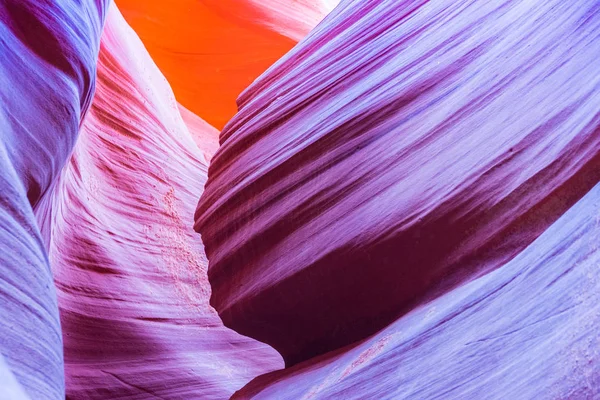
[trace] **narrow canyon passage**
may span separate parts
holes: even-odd
[[[599,271],[600,181],[600,8],[594,1],[466,0],[179,0],[169,3],[151,0],[7,0],[0,2],[0,368],[0,400],[175,399],[593,399],[600,397]]]

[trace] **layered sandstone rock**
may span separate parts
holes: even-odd
[[[519,1],[435,1],[403,2],[385,1],[344,1],[303,41],[240,96],[240,111],[221,134],[221,147],[211,162],[207,186],[196,213],[196,228],[202,235],[210,263],[209,278],[213,289],[212,302],[227,326],[276,347],[289,365],[349,344],[373,334],[419,304],[481,274],[492,271],[516,256],[600,179],[600,72],[595,61],[600,54],[598,9],[595,5],[549,1],[542,4]]]
[[[8,0],[0,2],[0,360],[0,396],[16,399],[24,398],[26,392],[31,399],[64,399],[63,351],[56,296],[51,273],[40,232],[33,213],[49,189],[53,186],[77,139],[81,117],[86,111],[92,98],[99,41],[107,1],[91,1]]]
[[[473,281],[414,310],[371,337],[339,352],[311,360],[286,370],[261,377],[236,394],[234,399],[395,399],[537,399],[593,399],[600,396],[600,377],[597,366],[600,356],[600,270],[600,185],[598,185],[512,261],[489,274]]]
[[[75,399],[132,399],[156,397],[174,399],[225,399],[253,378],[281,366],[281,359],[275,351],[260,343],[242,336],[224,327],[217,314],[209,305],[210,287],[206,278],[207,263],[200,238],[192,229],[193,214],[197,199],[202,192],[207,169],[207,160],[216,144],[215,129],[193,115],[185,114],[186,126],[168,83],[154,64],[138,38],[113,5],[109,12],[101,43],[96,94],[72,156],[49,200],[38,213],[49,238],[49,256],[55,277],[64,338],[67,397]],[[201,150],[196,143],[207,145]]]

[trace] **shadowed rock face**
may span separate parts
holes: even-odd
[[[184,106],[220,130],[237,110],[235,101],[238,95],[257,77],[295,45],[338,1],[326,0],[179,0],[167,4],[161,0],[116,0],[127,20],[140,36],[151,55],[172,86],[177,100]]]
[[[211,162],[207,186],[196,211],[196,229],[201,233],[210,262],[209,277],[213,291],[211,301],[228,327],[274,346],[290,365],[358,341],[380,330],[417,305],[479,275],[495,270],[516,256],[599,181],[600,70],[595,65],[600,53],[598,5],[587,3],[504,1],[373,1],[345,1],[302,42],[264,74],[239,99],[240,111],[221,133],[221,146]]]
[[[175,2],[117,0],[143,40],[139,39],[115,6],[104,0],[3,0],[0,7],[0,400],[119,399],[370,399],[467,399],[600,398],[600,319],[600,183],[600,6],[593,1],[458,0],[345,0],[315,30],[308,32],[338,0],[183,0]],[[239,113],[226,125],[218,144],[218,129],[234,114],[236,94],[307,34],[302,41],[239,96]]]
[[[0,119],[0,190],[0,277],[1,314],[0,329],[0,397],[16,398],[27,393],[34,399],[58,399],[67,398],[135,398],[153,396],[172,398],[226,398],[256,376],[283,366],[281,357],[271,348],[226,328],[208,302],[211,290],[206,277],[207,262],[199,236],[192,229],[194,208],[202,191],[208,163],[217,147],[218,130],[175,101],[170,86],[115,7],[110,11],[98,58],[101,32],[108,1],[77,2],[67,1],[5,1],[0,7],[1,90]],[[238,3],[252,12],[241,17],[217,3],[203,5],[204,17],[217,32],[221,22],[240,37],[259,38],[254,48],[246,49],[229,38],[228,56],[206,68],[234,66],[235,73],[227,79],[236,83],[223,89],[224,97],[233,104],[232,88],[240,90],[260,72],[301,38],[326,12],[325,3],[323,2]],[[186,42],[204,46],[218,42],[208,29],[202,38]],[[176,20],[195,14],[174,6]],[[249,54],[255,58],[249,66],[233,64]],[[215,89],[207,97],[217,101],[221,92]],[[97,94],[86,118],[96,83],[97,66]]]
[[[596,366],[600,358],[600,337],[598,330],[600,318],[600,190],[599,184],[512,261],[492,272],[413,310],[373,336],[339,352],[307,361],[292,368],[258,378],[233,397],[237,399],[372,399],[536,399],[594,399],[600,396],[600,372]]]
[[[207,159],[217,144],[215,129],[188,112],[185,125],[168,83],[154,64],[139,39],[126,23],[114,5],[109,10],[100,48],[96,94],[72,156],[50,198],[37,213],[49,241],[49,255],[57,289],[64,343],[67,396],[74,399],[133,399],[157,397],[171,399],[225,399],[256,376],[282,367],[281,358],[273,349],[225,328],[217,314],[209,305],[210,289],[206,276],[207,263],[200,238],[192,229],[193,213],[202,190],[207,171]],[[195,143],[207,145],[201,150]]]
[[[0,397],[14,399],[25,398],[25,392],[33,399],[64,399],[63,352],[56,297],[49,265],[33,212],[43,196],[55,182],[75,143],[82,114],[86,112],[92,97],[99,39],[107,1],[53,1],[5,0],[0,3],[0,354],[3,358],[0,368]]]

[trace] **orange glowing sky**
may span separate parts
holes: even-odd
[[[140,37],[154,60],[170,83],[179,102],[184,106],[220,130],[237,111],[236,98],[250,83],[296,44],[326,12],[326,2],[312,2],[295,0],[275,1],[277,8],[269,3],[247,0],[178,0],[167,3],[157,0],[118,0],[117,4],[126,19]]]

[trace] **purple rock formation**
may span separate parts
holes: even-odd
[[[104,0],[3,0],[0,9],[0,400],[119,399],[378,399],[600,399],[600,68],[600,6],[598,1],[454,0],[345,0],[309,36],[250,86],[239,98],[240,111],[222,132],[218,153],[217,130],[175,100],[171,87],[115,6]],[[338,0],[188,0],[172,7],[159,1],[124,0],[133,19],[184,91],[203,95],[186,99],[218,121],[229,114],[236,85],[252,80],[257,68],[298,40]],[[177,27],[155,41],[160,27]],[[157,24],[147,17],[169,11]],[[211,91],[192,85],[210,81]],[[216,49],[223,58],[197,49]],[[197,15],[204,23],[190,26]]]
[[[193,213],[207,174],[206,148],[197,148],[194,137],[208,148],[216,147],[215,129],[195,117],[185,116],[193,133],[185,125],[170,87],[138,39],[115,7],[111,5],[102,37],[98,65],[96,94],[69,163],[65,167],[44,208],[38,211],[44,232],[48,232],[49,254],[57,289],[63,335],[67,394],[71,399],[226,399],[255,377],[282,367],[281,357],[269,347],[226,328],[208,303],[210,288],[206,276],[207,262],[200,237],[192,229]]]
[[[600,397],[600,270],[600,185],[598,185],[512,261],[492,272],[415,309],[368,339],[339,351],[257,379],[232,398],[240,399],[393,399],[595,399]]]
[[[43,196],[55,182],[75,143],[81,119],[92,99],[99,39],[107,1],[93,1],[5,0],[0,3],[0,176],[0,352],[6,363],[0,370],[2,382],[10,378],[9,371],[33,400],[64,399],[62,344],[56,296],[49,264],[33,212]],[[10,386],[2,386],[3,396],[12,396]]]
[[[512,259],[598,182],[600,175],[600,10],[596,2],[531,1],[355,1],[344,1],[306,39],[251,86],[239,99],[240,111],[221,133],[221,146],[211,162],[207,186],[196,212],[196,228],[202,235],[210,263],[209,278],[213,289],[212,302],[227,326],[274,346],[290,365],[365,338],[417,306],[469,280],[493,270]]]

